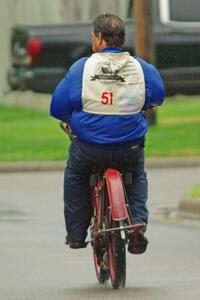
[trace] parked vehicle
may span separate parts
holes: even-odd
[[[17,25],[12,28],[11,48],[12,56],[12,67],[8,72],[8,81],[11,89],[31,90],[36,92],[51,93],[57,84],[65,75],[70,66],[74,61],[83,56],[87,56],[91,54],[91,22],[77,22],[61,25],[37,26]],[[156,65],[160,72],[164,81],[167,95],[173,95],[177,93],[186,94],[200,94],[200,0],[152,0],[153,6],[153,35],[155,46]],[[127,37],[124,49],[129,51],[134,55],[134,20],[128,19],[125,21],[127,33]],[[130,3],[134,4],[134,0]]]

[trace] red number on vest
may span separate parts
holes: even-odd
[[[106,104],[112,105],[113,103],[113,93],[111,92],[103,92],[102,95],[102,99],[101,103],[104,105],[108,105]]]

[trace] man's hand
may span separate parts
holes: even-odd
[[[156,106],[151,106],[145,110],[148,112],[152,112],[156,111]]]
[[[62,122],[62,120],[59,124],[62,129],[63,130],[64,130],[65,134],[66,132],[69,137],[71,141],[72,140],[77,137],[73,134],[69,124],[66,122]]]

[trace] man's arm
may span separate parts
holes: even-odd
[[[141,65],[142,69],[143,69],[145,81],[145,103],[143,109],[143,110],[147,110],[152,109],[152,107],[158,106],[162,104],[164,100],[164,85],[159,73],[157,69],[152,65],[137,57],[136,59],[138,60]]]
[[[82,107],[81,97],[82,89],[82,79],[84,68],[85,63],[87,58],[83,57],[77,61],[72,65],[65,78],[59,83],[54,92],[52,97],[50,109],[50,114],[54,117],[62,121],[69,122],[72,114],[74,110],[80,110]]]
[[[50,107],[50,115],[62,121],[69,121],[70,118],[73,111],[73,109],[70,100],[70,85],[69,87],[70,79],[70,70],[69,72],[66,76],[57,86],[53,94]]]

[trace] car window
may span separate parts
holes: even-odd
[[[200,0],[170,0],[170,20],[174,21],[183,22],[200,22]]]
[[[190,27],[194,27],[199,28],[200,26],[200,0],[159,0],[159,6],[161,22],[169,25],[176,26],[181,27],[179,26]]]

